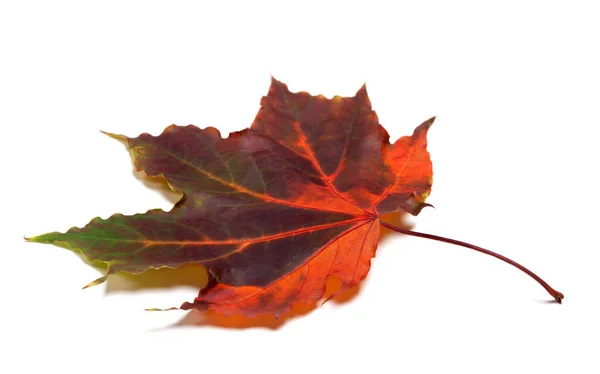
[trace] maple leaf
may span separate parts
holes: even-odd
[[[209,273],[210,281],[194,301],[182,303],[181,309],[213,310],[225,314],[243,314],[247,316],[269,313],[279,316],[297,302],[313,302],[323,297],[327,277],[334,276],[340,279],[342,290],[352,287],[366,277],[376,250],[381,225],[406,234],[462,245],[499,258],[521,269],[536,279],[559,302],[564,297],[530,271],[502,256],[464,242],[398,228],[380,220],[380,216],[393,212],[407,212],[416,216],[426,205],[425,200],[432,187],[432,171],[426,136],[434,117],[417,126],[412,136],[404,136],[391,145],[388,133],[379,123],[364,86],[352,97],[335,96],[331,99],[302,92],[292,94],[284,84],[272,78],[271,86],[251,127],[223,138],[216,128],[170,126],[159,136],[143,134],[135,138],[109,134],[126,142],[131,152],[135,168],[152,177],[163,177],[173,190],[184,195],[171,211],[155,210],[130,216],[116,214],[106,219],[96,218],[83,228],[71,228],[65,233],[54,232],[27,239],[34,242],[51,243],[80,251],[89,262],[101,261],[108,265],[106,274],[89,285],[101,283],[108,276],[121,271],[139,273],[151,268],[169,267],[176,268],[187,263],[202,264]]]

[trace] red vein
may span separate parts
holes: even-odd
[[[358,267],[360,260],[361,255],[365,245],[366,240],[370,232],[375,221],[372,221],[371,225],[367,231],[367,232],[364,237],[362,242],[355,266],[353,272],[352,279],[353,281],[356,274],[356,271]]]
[[[328,181],[335,180],[342,169],[342,168],[345,163],[345,157],[349,146],[350,140],[352,136],[352,132],[354,131],[355,118],[353,118],[352,122],[351,120],[350,131],[348,132],[348,136],[346,139],[343,152],[337,167],[335,171],[328,177]]]
[[[358,208],[362,210],[366,213],[370,215],[371,213],[364,209],[351,202],[341,195],[337,189],[331,184],[329,179],[321,168],[319,164],[316,160],[315,156],[307,142],[306,138],[299,127],[299,121],[293,121],[293,125],[299,136],[303,147],[306,151],[310,158],[310,160],[313,165],[321,175],[322,179],[327,185],[332,192],[341,199]]]
[[[300,157],[310,161],[309,157],[305,155],[300,153],[296,150],[281,142],[278,138],[271,134],[270,127],[269,127],[265,125],[261,130],[265,132],[265,133],[260,135],[269,137],[271,140],[290,151],[291,152]]]
[[[335,262],[339,253],[339,249],[340,245],[339,246],[339,241],[336,241],[336,251],[335,256],[334,256],[332,261],[327,272],[328,276],[331,272],[331,268],[332,269]]]
[[[415,147],[413,146],[409,155],[402,169],[396,175],[396,179],[394,183],[382,194],[376,202],[372,204],[371,208],[373,212],[374,216],[378,214],[375,212],[375,208],[390,192],[398,183],[400,180],[400,178],[406,169],[408,163],[412,161],[412,157],[414,153],[415,149]]]
[[[163,149],[160,150],[179,161],[189,166],[210,179],[229,187],[230,187],[238,191],[262,200],[293,207],[321,211],[340,213],[340,211],[338,211],[302,205],[292,203],[288,201],[275,198],[263,193],[259,193],[248,189],[231,182],[222,179],[206,171],[201,169],[184,159],[174,154]]]
[[[339,240],[342,237],[370,222],[374,222],[370,218],[368,221],[360,225],[351,228],[341,233],[336,236],[331,240],[321,247],[314,255],[309,258],[301,265],[291,272],[276,280],[264,287],[259,289],[255,292],[242,299],[231,302],[208,302],[214,304],[238,304],[244,302],[260,293],[265,292],[275,284],[291,276],[300,270],[322,252],[326,248],[334,242]],[[207,302],[201,299],[197,297],[200,301]],[[186,304],[192,304],[190,303],[183,303]]]
[[[340,226],[355,222],[364,221],[372,221],[372,217],[358,217],[351,219],[334,223],[318,225],[310,227],[289,231],[268,236],[265,236],[252,239],[225,240],[195,241],[191,241],[171,240],[161,241],[142,239],[118,239],[99,237],[81,236],[86,239],[93,239],[103,241],[134,243],[139,243],[147,246],[164,245],[222,245],[249,244],[274,240],[285,237],[317,231],[333,227]]]
[[[204,263],[227,257],[235,253],[238,253],[244,250],[247,246],[251,244],[251,242],[242,242],[237,248],[232,251],[221,254],[215,257],[204,259],[200,262]]]
[[[304,276],[298,288],[294,294],[290,299],[292,302],[292,304],[302,289],[308,278],[309,270],[310,266],[310,262],[307,262],[304,266],[300,267],[306,269]]]
[[[349,143],[349,139],[347,140],[345,144],[344,151],[343,149],[342,157],[336,169],[327,179],[328,182],[337,178],[337,176],[341,171],[345,163],[345,159],[344,158],[347,152],[348,147]]]

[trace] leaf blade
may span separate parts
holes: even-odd
[[[149,176],[164,178],[172,190],[182,192],[183,198],[168,212],[156,209],[130,216],[116,214],[105,219],[97,217],[81,228],[73,227],[64,233],[52,232],[27,240],[60,245],[81,253],[88,262],[108,264],[107,274],[87,286],[101,283],[109,275],[122,271],[138,273],[150,268],[177,267],[190,262],[203,265],[210,275],[210,287],[202,290],[193,302],[183,304],[181,308],[210,309],[227,314],[242,313],[248,316],[266,313],[281,315],[296,302],[313,302],[323,296],[326,279],[331,276],[339,277],[342,289],[351,287],[366,277],[376,250],[380,226],[379,215],[395,211],[419,213],[431,188],[432,172],[425,136],[434,119],[420,125],[412,135],[390,145],[388,133],[379,123],[364,86],[352,97],[334,97],[312,96],[305,92],[291,93],[285,84],[273,79],[269,93],[261,100],[261,108],[251,128],[230,134],[224,139],[216,128],[168,126],[158,137],[145,133],[133,138],[107,133],[111,137],[125,142],[130,151],[135,168]]]

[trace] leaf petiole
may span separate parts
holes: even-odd
[[[380,221],[382,226],[386,227],[391,230],[411,236],[419,237],[438,241],[464,247],[492,256],[505,262],[517,268],[536,280],[539,284],[543,286],[548,293],[559,303],[561,303],[564,296],[562,293],[555,290],[542,279],[534,273],[518,263],[504,256],[494,252],[472,244],[448,238],[425,233],[418,232],[394,226],[381,220]]]

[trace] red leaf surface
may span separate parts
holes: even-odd
[[[263,97],[258,115],[250,128],[232,133],[224,140],[217,129],[171,126],[158,136],[143,134],[135,138],[110,134],[125,141],[131,152],[135,168],[151,176],[164,177],[172,189],[183,193],[183,197],[171,211],[154,210],[131,216],[116,214],[106,219],[95,218],[83,228],[72,228],[65,233],[48,233],[27,240],[55,244],[78,250],[90,261],[101,261],[108,264],[107,275],[91,284],[101,283],[108,275],[122,271],[138,273],[150,268],[170,267],[175,268],[187,263],[201,264],[207,269],[211,281],[192,302],[183,303],[181,309],[213,310],[225,314],[243,314],[247,316],[268,313],[278,316],[287,311],[296,302],[313,302],[323,297],[327,277],[334,276],[340,279],[342,290],[353,286],[366,277],[378,243],[382,214],[405,211],[415,216],[427,205],[424,201],[431,189],[432,169],[425,138],[434,118],[419,125],[411,136],[402,137],[393,144],[373,111],[364,85],[354,97],[326,97],[290,92],[285,84],[273,79],[267,96]],[[429,235],[393,228],[404,233],[425,236]],[[431,239],[450,241],[430,235]]]

